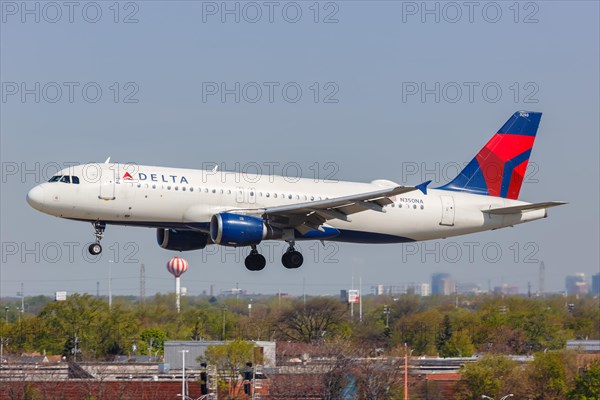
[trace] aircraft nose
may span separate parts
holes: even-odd
[[[45,190],[38,185],[33,188],[28,192],[27,197],[27,201],[32,208],[42,211],[44,206],[45,200]]]

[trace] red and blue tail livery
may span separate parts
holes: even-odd
[[[439,189],[500,197],[517,200],[525,174],[540,121],[542,113],[526,111],[517,111],[511,117],[458,175],[450,182]]]

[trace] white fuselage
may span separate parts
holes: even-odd
[[[63,170],[59,175],[77,177],[80,183],[50,182],[39,184],[28,195],[28,201],[35,208],[45,213],[64,218],[87,221],[100,221],[110,224],[207,231],[209,222],[214,214],[230,210],[263,208],[318,200],[374,191],[398,185],[392,182],[381,180],[365,183],[304,179],[228,172],[116,164],[84,164]],[[341,235],[327,240],[369,243],[392,243],[442,238],[505,227],[546,217],[546,210],[542,209],[519,214],[493,215],[482,212],[483,210],[527,204],[516,200],[444,190],[429,189],[426,195],[417,190],[392,198],[393,203],[384,207],[385,212],[369,210],[351,215],[348,221],[333,219],[326,224],[339,230]]]

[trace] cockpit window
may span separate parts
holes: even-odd
[[[47,182],[58,182],[67,183],[78,184],[80,183],[80,179],[76,176],[54,176]]]

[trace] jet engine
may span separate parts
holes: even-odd
[[[202,232],[181,230],[158,228],[157,231],[157,241],[161,248],[171,250],[182,251],[197,250],[205,248],[209,241],[208,234]]]

